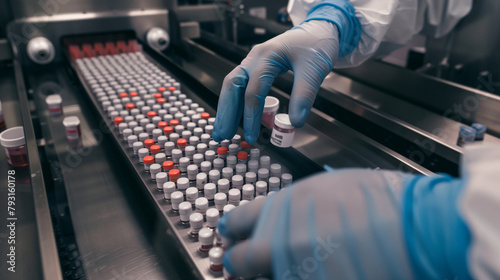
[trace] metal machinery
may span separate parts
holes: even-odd
[[[1,273],[11,279],[222,279],[222,274],[208,271],[206,256],[198,254],[185,228],[178,224],[178,217],[170,212],[157,191],[138,165],[131,161],[132,156],[84,78],[68,48],[68,41],[80,45],[88,41],[135,40],[143,47],[139,51],[152,63],[180,82],[182,92],[213,115],[224,76],[247,54],[250,45],[290,28],[268,19],[258,19],[248,14],[246,8],[235,1],[196,5],[179,5],[174,1],[145,0],[141,1],[102,1],[64,0],[42,1],[4,1],[0,6],[0,38],[0,81],[0,95],[7,127],[24,125],[30,167],[17,170],[18,238],[16,273]],[[332,72],[321,87],[317,100],[305,126],[297,131],[293,148],[279,149],[269,144],[269,128],[263,126],[261,135],[255,146],[281,164],[298,179],[322,170],[325,164],[335,168],[347,167],[392,169],[429,175],[439,171],[459,176],[459,162],[462,148],[456,145],[460,125],[478,122],[489,126],[484,142],[500,142],[500,98],[493,92],[498,85],[484,79],[483,88],[469,87],[427,75],[425,71],[413,71],[372,59],[360,67]],[[56,92],[63,97],[63,113],[77,116],[81,119],[82,140],[79,146],[71,146],[66,139],[61,117],[51,117],[45,104],[45,96]],[[270,94],[280,99],[281,111],[286,112],[293,79],[293,73],[287,73],[276,80]],[[248,38],[239,35],[249,28],[265,29],[265,36]],[[2,181],[9,167],[4,160],[0,160]],[[428,55],[427,62],[443,60],[434,58],[437,51]],[[0,241],[2,249],[8,245],[2,237]],[[0,188],[3,199],[6,188]]]

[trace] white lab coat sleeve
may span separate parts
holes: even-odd
[[[462,161],[462,176],[466,181],[466,187],[459,202],[459,210],[467,225],[471,234],[471,243],[468,250],[468,262],[469,270],[474,279],[500,279],[500,164],[500,144],[494,145],[479,144],[466,147]]]
[[[422,31],[424,25],[428,26],[427,35],[438,37],[445,35],[465,16],[469,13],[472,7],[472,0],[387,0],[383,1],[377,0],[348,0],[356,11],[356,16],[362,28],[362,33],[358,45],[350,55],[339,58],[334,67],[339,68],[357,66],[373,55],[378,56],[384,56],[407,43],[412,37]],[[289,0],[288,11],[293,24],[297,25],[306,19],[308,12],[316,5],[322,2],[322,0]]]

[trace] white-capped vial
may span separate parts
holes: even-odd
[[[189,180],[191,181],[195,181],[199,170],[197,165],[191,164],[187,166],[187,175]]]
[[[241,191],[238,189],[234,188],[229,190],[228,195],[229,200],[228,203],[234,205],[234,206],[238,206],[241,198]]]
[[[123,134],[123,130],[127,129],[128,128],[128,124],[124,122],[123,122],[118,125],[118,129],[120,134]]]
[[[193,146],[187,146],[185,149],[185,156],[189,158],[191,160],[193,160],[193,156],[196,152],[196,148]]]
[[[247,164],[248,170],[249,172],[253,172],[257,173],[259,168],[259,165],[258,160],[249,160]]]
[[[214,200],[214,196],[216,193],[216,185],[213,183],[208,183],[203,186],[204,191],[204,196],[209,200]]]
[[[269,169],[270,168],[271,160],[269,156],[261,156],[260,159],[260,166],[261,168],[265,168]]]
[[[163,188],[164,198],[165,200],[170,201],[171,200],[171,196],[174,191],[175,193],[176,187],[176,186],[174,182],[166,182],[163,184]]]
[[[158,143],[158,138],[163,135],[161,134],[163,133],[161,129],[153,129],[152,132],[153,140]]]
[[[209,149],[215,152],[219,146],[219,143],[213,140],[210,140],[208,144]]]
[[[216,209],[220,212],[222,212],[224,207],[227,203],[227,195],[224,193],[216,193],[214,196],[214,202]]]
[[[139,141],[145,142],[144,141],[147,139],[149,139],[149,134],[145,132],[141,133],[138,136]]]
[[[203,135],[204,131],[202,128],[197,127],[193,129],[193,135],[199,137],[199,138]]]
[[[175,212],[179,211],[179,204],[183,202],[184,200],[184,196],[182,192],[178,191],[173,191],[175,192],[171,193],[170,197],[172,209]],[[191,205],[190,202],[189,205]]]
[[[138,155],[141,163],[143,163],[144,156],[145,157],[149,155],[149,149],[145,148],[142,148],[138,150]],[[154,157],[153,160],[154,162]]]
[[[187,191],[185,190],[189,188],[189,180],[187,178],[183,177],[179,178],[178,177],[177,184],[177,189],[183,193],[184,193]]]
[[[151,177],[151,178],[154,182],[156,179],[156,173],[157,175],[160,171],[161,173],[161,165],[156,163],[154,163],[150,165],[149,169]]]
[[[258,175],[258,180],[261,181],[267,181],[270,175],[269,170],[266,168],[260,168],[257,173]]]
[[[222,168],[222,178],[226,178],[225,179],[231,180],[231,179],[233,175],[233,169],[230,167],[226,167]]]
[[[283,173],[281,176],[281,188],[283,188],[291,184],[292,184],[293,178],[293,176],[289,173]]]
[[[275,177],[281,177],[281,169],[282,169],[280,164],[274,163],[276,164],[271,164],[270,169],[270,176]]]
[[[277,177],[270,177],[269,180],[269,191],[279,191],[280,185],[280,179]]]
[[[211,142],[211,138],[210,134],[207,134],[205,133],[201,135],[200,138],[201,142],[205,144],[209,145],[210,140]],[[216,143],[218,142],[213,141]]]
[[[209,251],[213,246],[214,238],[214,232],[212,229],[208,228],[203,228],[199,231],[198,235],[198,239],[200,243],[199,251],[203,253],[205,253]]]
[[[225,147],[228,148],[231,143],[231,141],[226,139],[224,141],[223,139],[220,143],[221,147]]]
[[[206,160],[211,162],[215,159],[216,155],[216,153],[212,150],[207,150],[205,153],[205,158]]]
[[[250,150],[250,160],[256,160],[258,161],[260,157],[260,150],[258,148],[254,148]]]
[[[208,199],[204,197],[198,197],[195,201],[195,210],[199,213],[203,215],[205,215],[206,212],[208,208],[209,204]]]
[[[249,200],[249,201],[253,200],[254,196],[255,189],[253,185],[251,184],[244,184],[242,188],[242,199]]]
[[[243,199],[242,199],[239,204],[241,206],[246,204],[250,202],[249,200]]]
[[[149,121],[149,119],[145,118],[141,119],[140,119],[139,123],[141,126],[141,128],[142,126],[147,133],[146,127],[148,124],[152,124]]]
[[[130,135],[127,137],[127,141],[129,148],[133,148],[133,144],[138,141],[138,137],[135,135]]]
[[[178,209],[180,217],[181,223],[185,223],[183,224],[189,223],[189,218],[192,213],[192,205],[190,202],[184,201],[179,204],[179,209]]]
[[[233,143],[228,146],[229,155],[231,155],[236,156],[239,151],[239,144],[238,144]]]
[[[227,156],[226,161],[226,166],[231,168],[235,169],[235,167],[237,163],[237,157],[232,155],[228,155],[230,156]]]
[[[136,127],[134,127],[133,130],[133,134],[136,135],[141,135],[139,134],[144,133],[144,129],[142,127],[138,126]]]
[[[143,142],[139,141],[137,141],[133,143],[133,147],[134,155],[138,156],[138,151],[143,148],[144,148],[144,146]]]
[[[228,204],[224,206],[223,209],[223,213],[224,215],[227,214],[227,213],[235,208],[235,205],[229,204]],[[226,247],[228,247],[227,244],[226,245],[225,243]]]
[[[209,250],[210,270],[214,272],[219,272],[223,271],[223,262],[222,264],[224,250],[220,247],[214,247]]]
[[[242,163],[238,163],[235,168],[236,170],[236,174],[239,175],[244,176],[247,171],[247,167],[246,164]]]
[[[210,117],[208,120],[208,124],[213,126],[215,122],[216,118],[214,117]]]
[[[172,160],[174,163],[175,164],[179,164],[179,161],[183,154],[181,150],[179,149],[173,149],[172,152]]]
[[[201,119],[201,115],[197,113],[191,116],[192,123],[193,121],[195,124]]]
[[[147,123],[149,124],[146,124],[145,128],[146,132],[150,135],[152,135],[153,130],[157,127],[153,124],[151,123]]]
[[[220,179],[217,181],[218,191],[218,192],[222,193],[226,193],[227,194],[230,188],[230,181],[227,179]]]
[[[159,191],[163,191],[163,184],[168,181],[168,174],[165,172],[159,172],[158,174],[157,172],[155,179],[157,184],[157,188]]]
[[[177,125],[177,127],[176,125],[174,129],[175,131],[175,132],[181,135],[183,134],[181,133],[185,131],[185,127],[182,125]]]
[[[190,117],[185,116],[181,118],[180,121],[181,125],[186,126],[187,126],[187,124],[191,121]]]
[[[220,214],[217,208],[209,208],[206,212],[206,216],[207,224],[209,228],[214,229],[216,228],[219,220],[219,216]]]
[[[288,147],[292,146],[295,134],[295,129],[291,123],[288,114],[277,114],[274,119],[274,125],[272,131],[270,142],[274,145],[278,147]]]
[[[205,173],[198,173],[195,175],[196,185],[197,189],[201,191],[207,183],[207,174]]]
[[[173,116],[170,114],[166,114],[163,116],[163,120],[167,122],[168,123],[170,123],[171,120],[173,120]]]
[[[263,181],[257,181],[255,185],[256,195],[257,196],[266,196],[267,192],[267,182]]]
[[[164,148],[165,154],[168,156],[166,157],[171,157],[172,155],[172,151],[175,147],[175,143],[171,141],[169,141],[164,144]]]
[[[246,184],[250,184],[254,185],[257,180],[257,174],[254,172],[248,172],[246,173],[245,174],[245,182]]]
[[[234,175],[231,180],[233,189],[234,188],[241,189],[244,183],[244,180],[242,175]]]
[[[200,167],[201,162],[205,161],[204,160],[204,155],[200,153],[197,153],[193,155],[193,163],[199,167]]]
[[[185,131],[182,131],[181,136],[182,138],[186,139],[190,139],[192,136],[192,132],[187,130],[183,130]]]
[[[180,139],[180,135],[177,133],[171,133],[169,136],[169,140],[175,143],[177,143],[177,140]]]
[[[164,145],[167,141],[168,143],[168,137],[163,135],[159,135],[161,136],[158,136],[157,141],[158,145],[163,148],[164,148]]]
[[[209,182],[212,183],[216,183],[220,178],[220,171],[215,169],[211,170],[210,170],[208,174],[209,178]]]
[[[210,161],[203,161],[202,163],[201,161],[200,168],[201,172],[203,172],[207,174],[207,176],[212,167],[212,165]]]
[[[237,134],[231,139],[231,143],[238,145],[238,148],[242,140],[242,137],[238,134]]]
[[[191,132],[194,132],[194,129],[197,127],[195,123],[193,122],[189,122],[187,125],[187,130]]]
[[[225,163],[224,159],[220,158],[215,158],[213,161],[213,165],[214,169],[220,170],[221,172],[225,165]]]
[[[197,236],[199,231],[203,228],[203,223],[204,219],[202,214],[200,213],[192,213],[189,218],[190,227],[190,231],[191,235],[196,236]]]
[[[166,156],[165,153],[163,153],[159,152],[161,153],[156,153],[154,157],[155,157],[155,163],[161,164],[166,160]]]
[[[204,143],[201,143],[197,144],[196,148],[198,153],[203,154],[208,150],[208,146]]]
[[[198,189],[195,187],[190,187],[186,189],[186,201],[191,202],[189,203],[194,204],[196,199],[198,198]]]

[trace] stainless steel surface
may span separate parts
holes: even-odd
[[[271,20],[266,20],[259,18],[247,14],[243,14],[238,18],[238,22],[243,23],[251,26],[265,28],[267,32],[272,33],[270,34],[277,35],[283,33],[290,29],[292,27],[283,25]]]
[[[17,60],[14,60],[14,67],[21,114],[23,122],[24,129],[29,162],[29,172],[31,179],[31,189],[33,193],[33,199],[38,235],[40,257],[42,265],[42,274],[44,279],[52,279],[57,280],[62,279],[61,270],[57,249],[57,245],[54,236],[51,215],[48,203],[42,171],[41,163],[37,147],[37,140],[33,128],[32,119],[23,77],[23,73],[20,65]]]
[[[200,27],[199,22],[193,21],[188,21],[186,22],[181,22],[180,25],[180,30],[181,38],[186,39],[186,38],[190,39],[199,38],[200,36]]]
[[[24,65],[22,66],[33,65],[29,60],[24,50],[27,44],[30,39],[38,36],[43,36],[55,44],[56,56],[55,61],[62,61],[64,57],[61,44],[61,38],[65,36],[72,35],[122,31],[129,30],[135,31],[138,37],[143,38],[148,30],[153,27],[162,27],[169,32],[169,14],[167,10],[139,10],[137,11],[105,12],[95,13],[62,14],[51,16],[41,16],[21,19],[17,19],[10,23],[8,27],[8,37],[13,47],[19,50],[18,60]]]
[[[146,210],[149,206],[137,194],[137,185],[120,163],[122,158],[113,151],[105,124],[96,120],[95,115],[86,106],[87,102],[81,95],[79,89],[72,84],[63,65],[43,69],[31,70],[27,74],[34,91],[34,98],[41,123],[43,137],[47,140],[46,149],[55,183],[62,184],[65,189],[81,260],[87,279],[184,279],[182,272],[178,272],[177,260],[162,255],[161,250],[172,250],[168,247],[155,248],[161,245],[165,235],[156,223],[156,217]],[[62,122],[63,116],[50,117],[44,98],[55,91],[62,96],[64,116],[78,116],[81,122],[82,139],[80,143],[68,142]]]
[[[0,198],[4,207],[3,211],[0,212],[0,219],[6,223],[9,216],[7,210],[7,199],[8,187],[7,189],[8,170],[15,170],[16,174],[14,174],[16,187],[15,204],[16,229],[15,238],[16,244],[9,244],[9,230],[5,225],[0,228],[0,249],[2,253],[0,257],[0,272],[2,279],[13,280],[44,279],[40,255],[38,234],[33,193],[31,186],[30,171],[28,167],[20,168],[13,168],[6,162],[4,149],[0,147],[0,181],[4,184],[0,189]],[[14,72],[12,68],[4,69],[0,68],[0,99],[3,105],[3,110],[6,126],[8,128],[23,125],[21,114],[19,110],[19,103],[15,81]],[[15,246],[15,272],[8,271],[10,265],[7,261],[9,260],[10,246]]]
[[[10,45],[7,39],[0,39],[0,61],[7,60],[11,60],[12,58],[12,54],[11,50]],[[1,24],[0,26],[1,28]]]
[[[179,6],[175,12],[177,17],[177,20],[181,22],[186,21],[209,22],[224,21],[225,5],[212,5],[206,4],[208,5],[197,5]]]

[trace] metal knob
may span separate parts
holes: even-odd
[[[169,46],[170,42],[170,38],[167,32],[167,31],[162,28],[156,27],[154,27],[149,30],[148,31],[146,35],[146,40],[149,46],[159,51],[163,51],[164,50]]]
[[[32,61],[38,64],[47,64],[54,60],[55,56],[55,49],[53,44],[47,39],[43,37],[37,37],[30,40],[27,46],[27,51],[28,55]]]

